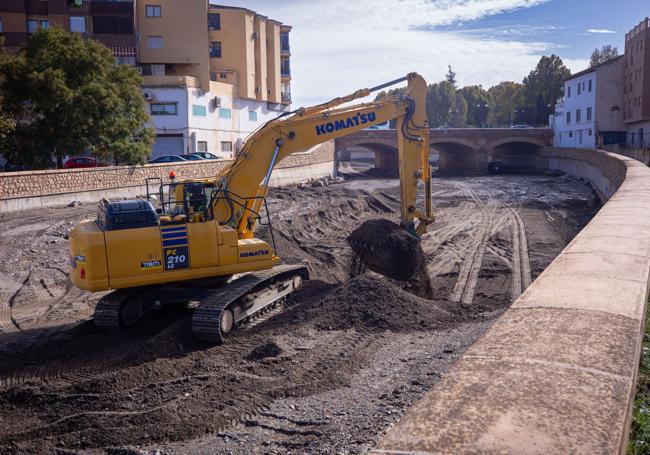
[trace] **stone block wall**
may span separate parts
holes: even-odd
[[[81,169],[69,169],[0,173],[0,201],[14,199],[97,191],[133,187],[143,187],[146,178],[158,177],[164,180],[168,179],[169,172],[173,170],[179,179],[211,177],[231,161],[206,160],[202,161],[167,164],[152,164],[136,166],[117,166]],[[334,142],[329,142],[315,147],[308,153],[295,154],[286,158],[276,166],[276,170],[310,166],[334,161]]]

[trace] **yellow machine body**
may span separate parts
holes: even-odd
[[[265,241],[258,239],[238,239],[235,230],[212,221],[194,222],[109,231],[102,230],[96,221],[86,221],[79,224],[70,234],[71,264],[71,281],[79,288],[91,291],[99,291],[198,279],[268,269],[279,263],[280,258],[274,256],[271,246]]]

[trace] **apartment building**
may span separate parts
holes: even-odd
[[[650,18],[646,18],[625,35],[625,63],[623,84],[624,88],[624,110],[623,121],[628,131],[627,139],[628,145],[637,147],[642,146],[650,146]]]
[[[144,78],[143,92],[156,134],[153,156],[207,151],[226,158],[231,158],[241,145],[245,137],[267,121],[286,111],[291,103],[290,36],[291,27],[245,8],[211,5],[205,0],[0,0],[0,36],[4,36],[6,52],[15,53],[26,43],[28,36],[40,27],[57,26],[103,43],[109,47],[120,63],[139,66]]]
[[[148,0],[137,3],[136,14],[139,36],[139,62],[145,80],[143,88],[156,132],[156,139],[153,156],[207,151],[223,157],[231,157],[241,145],[245,137],[267,121],[287,110],[290,102],[289,32],[291,28],[265,16],[244,8],[208,4],[207,0]]]
[[[593,148],[601,144],[619,143],[625,136],[625,129],[622,122],[622,111],[623,89],[622,85],[624,65],[624,57],[620,56],[604,63],[575,74],[564,82],[563,91],[564,95],[562,100],[556,104],[552,125],[555,131],[554,146],[559,147]]]
[[[120,63],[136,65],[135,0],[106,1],[70,0],[1,0],[0,5],[0,35],[5,39],[5,52],[15,53],[24,46],[29,35],[33,33],[40,27],[47,28],[51,26],[57,26],[69,31],[80,33],[86,37],[100,41],[110,48]]]

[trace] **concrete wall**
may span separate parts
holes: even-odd
[[[576,453],[593,454],[625,453],[636,386],[650,271],[650,168],[635,160],[600,150],[548,150],[548,166],[589,180],[608,201],[599,212],[512,306],[459,360],[445,376],[388,432],[372,453],[377,454],[440,454],[479,453],[534,454]]]
[[[170,170],[174,170],[178,179],[199,178],[213,176],[230,161],[205,160],[207,161],[167,164],[160,164],[140,166],[124,166],[86,169],[77,169],[0,173],[0,213],[49,206],[67,204],[73,201],[94,202],[102,198],[133,197],[146,193],[144,184],[146,178],[157,177],[167,181]],[[271,185],[279,186],[335,174],[334,142],[329,142],[313,148],[309,153],[295,154],[281,161],[273,171]]]

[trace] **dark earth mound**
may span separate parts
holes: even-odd
[[[319,314],[316,325],[319,329],[330,330],[341,330],[353,328],[360,330],[388,330],[399,332],[446,327],[457,324],[463,320],[459,305],[444,301],[428,300],[414,295],[387,281],[381,277],[370,275],[361,275],[352,279],[324,298],[311,309]]]
[[[412,278],[421,267],[424,261],[424,254],[419,239],[410,234],[396,223],[387,219],[375,219],[366,221],[348,236],[348,242],[357,255],[359,259],[366,267],[375,272],[399,281],[406,281]]]

